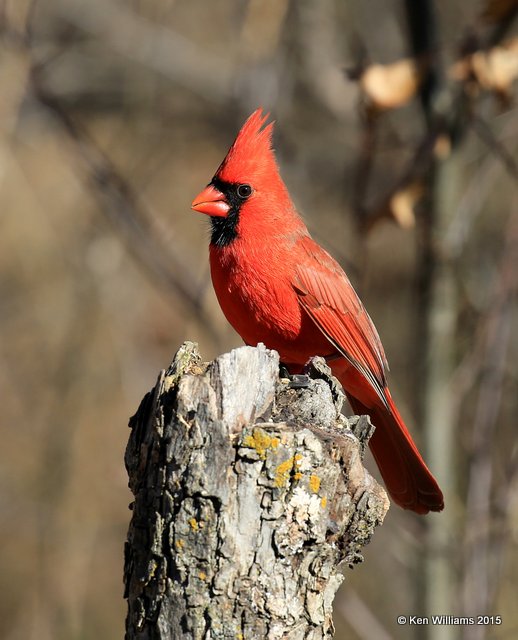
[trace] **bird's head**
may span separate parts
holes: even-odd
[[[284,215],[293,208],[286,188],[280,176],[271,142],[273,123],[266,124],[269,114],[264,114],[260,108],[251,114],[241,129],[209,185],[199,193],[192,203],[192,209],[210,216],[212,225],[212,244],[223,246],[230,244],[245,227],[267,224]]]

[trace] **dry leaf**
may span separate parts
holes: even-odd
[[[518,76],[518,37],[504,44],[496,46],[488,51],[478,51],[457,61],[450,70],[450,74],[453,79],[465,82],[471,80],[477,83],[480,88],[498,93],[505,96],[509,96],[513,82]]]
[[[450,136],[444,133],[436,137],[434,148],[434,154],[437,159],[442,160],[446,159],[450,155],[452,147],[452,142]]]
[[[421,78],[421,72],[415,60],[407,58],[387,65],[373,64],[366,68],[360,78],[360,86],[372,106],[380,110],[394,109],[400,107],[412,99],[417,92]]]
[[[480,51],[473,54],[472,59],[473,72],[480,85],[485,89],[495,91],[499,93],[508,94],[511,89],[511,85],[518,76],[518,38],[503,46],[496,46],[487,52]]]
[[[415,217],[414,208],[423,195],[424,191],[423,184],[419,181],[414,181],[394,193],[390,199],[389,206],[391,214],[401,228],[409,229],[415,226]]]

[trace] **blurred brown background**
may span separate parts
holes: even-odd
[[[348,572],[336,604],[336,639],[441,638],[513,638],[518,636],[518,450],[516,442],[518,355],[516,294],[518,273],[517,180],[518,119],[513,93],[518,72],[515,1],[321,0],[118,0],[0,0],[0,380],[2,432],[0,452],[0,636],[9,640],[91,640],[123,636],[122,555],[131,499],[123,463],[128,418],[184,339],[197,340],[206,360],[242,343],[222,317],[212,292],[207,263],[208,220],[189,210],[191,200],[209,180],[248,113],[262,104],[276,120],[275,144],[284,179],[316,238],[340,260],[356,284],[382,336],[391,367],[391,388],[446,493],[447,511],[422,519],[393,507],[365,554],[366,563]],[[485,626],[397,626],[397,615],[500,615],[504,623]]]

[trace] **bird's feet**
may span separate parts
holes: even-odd
[[[280,362],[279,373],[280,377],[284,378],[289,380],[288,387],[294,389],[301,389],[309,387],[311,377],[305,373],[301,374],[290,374],[288,367],[284,364]]]

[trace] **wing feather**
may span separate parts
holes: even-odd
[[[370,383],[382,401],[386,404],[385,394],[387,362],[377,330],[346,275],[337,262],[309,236],[303,236],[297,243],[304,250],[298,254],[307,257],[297,265],[294,287],[301,305],[313,321],[335,347]]]

